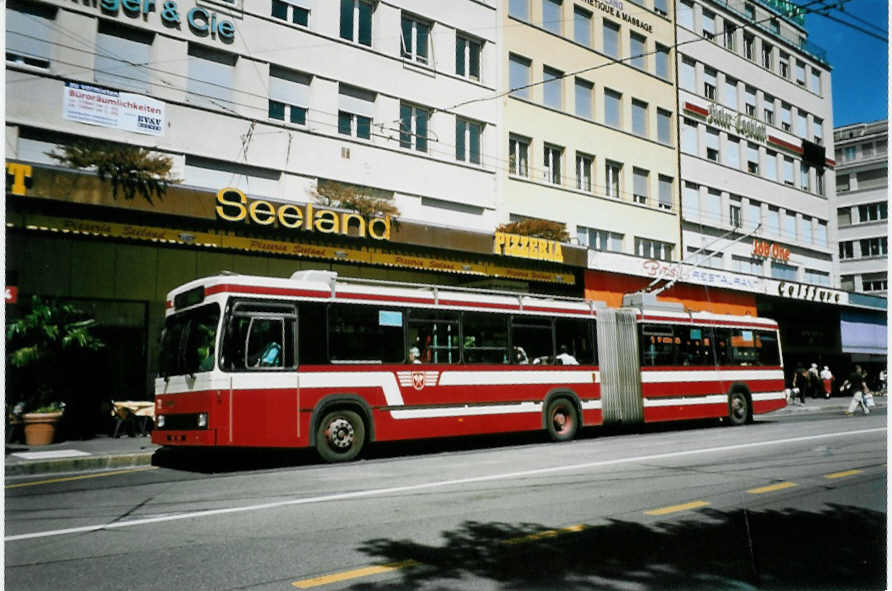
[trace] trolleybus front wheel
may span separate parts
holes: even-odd
[[[316,438],[316,449],[322,459],[328,462],[340,462],[352,460],[358,456],[365,443],[365,425],[359,414],[351,410],[344,409],[327,412],[317,427]]]
[[[553,441],[566,441],[574,438],[578,430],[579,420],[577,409],[570,399],[561,397],[553,400],[548,404],[546,415],[546,426],[550,436]]]
[[[729,399],[729,421],[732,426],[737,426],[746,424],[749,419],[749,404],[748,399],[745,393],[738,390],[731,393]]]

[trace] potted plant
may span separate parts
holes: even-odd
[[[63,412],[65,404],[75,390],[78,370],[88,366],[85,362],[86,355],[103,347],[103,343],[89,331],[96,321],[71,304],[33,296],[29,311],[19,318],[9,322],[7,328],[8,374],[12,374],[8,388],[8,401],[21,403],[27,445],[51,444],[55,436],[55,427]]]

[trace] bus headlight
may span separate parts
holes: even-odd
[[[165,425],[165,416],[163,415],[158,415],[156,419],[156,424],[157,428],[163,428]]]
[[[198,413],[197,420],[197,426],[200,428],[206,428],[208,424],[208,417],[207,413]]]

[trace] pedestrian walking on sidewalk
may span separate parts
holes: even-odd
[[[866,416],[870,413],[865,396],[869,391],[864,378],[865,372],[863,372],[860,366],[856,365],[853,371],[846,381],[853,393],[852,399],[846,412],[847,415],[852,415],[856,409],[860,406]]]
[[[794,396],[798,396],[801,404],[805,405],[805,397],[810,384],[807,370],[800,364],[798,364],[792,382],[792,391]]]
[[[830,398],[832,391],[832,383],[834,379],[833,375],[829,369],[829,367],[825,365],[820,373],[820,377],[822,381],[825,398]]]

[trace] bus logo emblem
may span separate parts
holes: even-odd
[[[412,383],[413,387],[417,390],[422,390],[425,385],[425,376],[424,372],[412,372]]]

